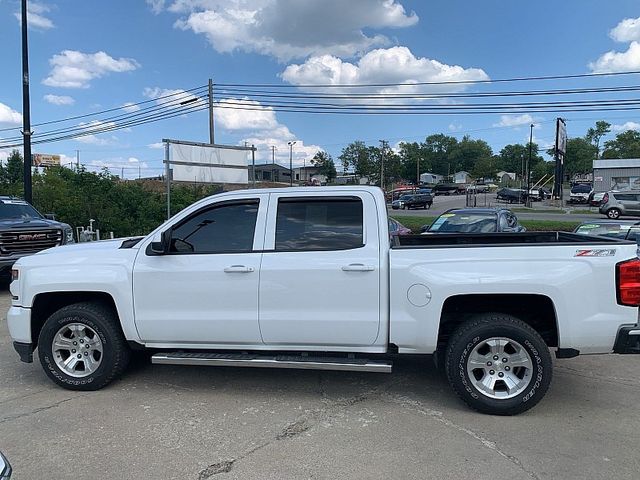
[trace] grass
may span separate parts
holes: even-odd
[[[511,208],[512,211],[518,213],[533,213],[556,214],[564,215],[567,214],[593,215],[598,215],[599,212],[586,209],[577,209],[568,211],[565,209],[542,209],[518,207],[519,208]]]
[[[566,231],[570,232],[574,230],[576,226],[583,222],[578,221],[556,220],[533,220],[521,219],[520,222],[528,231]],[[391,215],[391,217],[400,222],[415,233],[419,233],[422,226],[431,224],[435,219],[437,217],[431,216],[413,216]]]

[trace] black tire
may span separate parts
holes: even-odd
[[[510,315],[498,313],[489,313],[475,316],[458,327],[450,338],[447,349],[445,367],[449,383],[460,398],[470,407],[482,413],[497,415],[517,415],[535,406],[545,395],[551,382],[553,365],[549,349],[539,334],[524,322]],[[475,386],[476,379],[471,379],[467,370],[467,363],[472,352],[484,341],[494,337],[506,338],[516,342],[525,349],[531,360],[532,367],[523,391],[511,398],[499,399],[493,398],[484,393]]]
[[[123,373],[129,363],[130,355],[130,349],[119,326],[119,320],[112,309],[99,303],[84,302],[66,306],[55,312],[48,318],[43,326],[39,336],[38,345],[39,359],[46,373],[55,383],[64,388],[71,390],[89,391],[101,389]],[[71,323],[77,323],[85,325],[95,331],[101,340],[103,349],[99,364],[96,370],[86,376],[79,378],[67,374],[59,368],[54,359],[52,342],[59,329]]]
[[[621,212],[619,209],[615,208],[610,208],[606,213],[607,217],[611,219],[616,219],[620,217],[621,213]]]

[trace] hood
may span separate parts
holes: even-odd
[[[21,218],[7,218],[5,219],[0,219],[0,229],[30,229],[51,228],[70,229],[69,225],[59,222],[42,218],[23,219]]]
[[[91,251],[110,250],[116,250],[122,248],[132,248],[127,246],[127,242],[134,237],[128,237],[126,238],[112,239],[89,242],[76,243],[59,246],[44,250],[35,254],[36,255],[63,253],[67,254],[70,253]]]

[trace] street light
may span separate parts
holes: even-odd
[[[527,190],[526,199],[526,206],[531,208],[530,194],[531,190],[530,183],[530,170],[532,159],[532,144],[533,132],[534,124],[531,124],[530,127],[529,151],[528,157],[526,165],[526,176],[527,174],[526,181]]]
[[[290,149],[290,186],[293,186],[293,176],[292,159],[292,155],[293,145],[297,144],[296,143],[296,141],[290,141],[286,143],[289,145]]]

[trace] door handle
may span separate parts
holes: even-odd
[[[375,267],[370,265],[366,265],[358,263],[353,263],[355,264],[351,264],[344,266],[342,266],[342,270],[347,272],[352,271],[357,271],[361,272],[374,271]]]
[[[227,273],[250,273],[254,271],[254,267],[249,267],[242,265],[233,265],[228,267],[224,268],[224,272]]]

